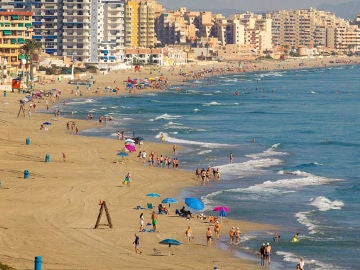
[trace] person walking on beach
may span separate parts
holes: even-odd
[[[230,153],[229,158],[229,163],[232,164],[233,160],[233,155],[234,154]]]
[[[265,255],[266,261],[269,265],[270,263],[270,258],[272,250],[270,245],[268,242],[265,247]]]
[[[211,246],[212,238],[212,232],[210,227],[208,227],[206,234],[207,242],[207,246],[209,247]]]
[[[260,248],[259,251],[261,262],[261,266],[265,266],[265,243],[263,243]]]
[[[139,236],[137,236],[136,232],[135,235],[135,239],[133,243],[134,245],[135,253],[138,254],[142,254],[142,253],[139,248],[140,240]]]
[[[235,238],[235,234],[236,230],[235,227],[232,227],[229,232],[230,244],[232,244],[234,242]]]
[[[165,141],[165,137],[163,133],[161,133],[161,142],[164,143]]]
[[[144,227],[144,217],[143,213],[141,213],[139,218],[140,220],[140,225],[139,230],[140,232],[143,231]]]
[[[220,225],[218,219],[215,223],[214,228],[215,236],[218,240],[220,236]]]
[[[185,237],[186,237],[189,244],[190,244],[191,239],[193,238],[193,234],[192,230],[190,226],[188,226],[187,230],[185,232]]]
[[[157,216],[155,212],[156,211],[153,211],[151,217],[153,227],[153,231],[156,232],[157,230]]]
[[[235,234],[235,243],[238,244],[240,243],[240,240],[241,232],[239,228],[240,227],[236,227]]]
[[[176,144],[173,144],[173,154],[175,157],[176,153]]]

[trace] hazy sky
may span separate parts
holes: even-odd
[[[160,3],[167,9],[176,9],[180,7],[186,7],[190,10],[194,10],[227,9],[233,9],[251,11],[267,11],[283,9],[300,9],[304,8],[315,7],[319,5],[324,3],[331,4],[337,4],[352,1],[350,0],[156,0]]]

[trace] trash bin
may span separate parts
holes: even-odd
[[[28,179],[30,174],[30,173],[28,170],[24,170],[24,179]]]
[[[7,93],[5,89],[3,93],[4,97],[8,96],[7,95]]]
[[[34,270],[41,270],[42,268],[42,257],[40,256],[36,256],[34,262]]]
[[[48,154],[46,154],[45,158],[45,162],[50,162],[50,155]]]
[[[26,145],[30,145],[30,138],[26,138]]]

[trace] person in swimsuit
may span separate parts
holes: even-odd
[[[212,232],[210,227],[209,226],[206,233],[207,241],[207,246],[209,247],[211,246],[212,238]]]
[[[193,238],[193,234],[192,230],[190,226],[188,226],[187,230],[185,232],[185,237],[187,238],[189,245],[192,238]]]
[[[218,219],[215,223],[214,228],[215,235],[218,240],[220,236],[220,227]]]
[[[139,243],[140,239],[139,236],[136,235],[136,232],[135,234],[135,239],[133,243],[134,245],[136,255],[137,254],[142,254],[142,253],[139,248]]]
[[[144,227],[144,217],[143,213],[141,213],[139,218],[140,220],[140,225],[139,230],[140,232],[143,231]]]
[[[268,242],[265,247],[265,255],[266,261],[269,265],[270,264],[271,248],[270,244]]]
[[[153,227],[153,231],[156,232],[157,226],[157,217],[155,211],[153,211],[151,217]]]

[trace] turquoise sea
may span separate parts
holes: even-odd
[[[240,256],[258,260],[255,254],[263,241],[272,243],[274,253],[270,269],[294,269],[299,257],[305,257],[305,269],[342,270],[360,268],[360,163],[360,66],[344,66],[331,68],[233,74],[204,79],[169,91],[118,97],[85,98],[67,101],[66,106],[60,108],[65,115],[75,111],[75,117],[85,119],[89,112],[97,118],[101,115],[113,116],[112,123],[103,128],[83,131],[82,135],[116,138],[117,129],[143,137],[147,141],[160,141],[160,134],[164,132],[167,142],[185,146],[185,150],[177,154],[181,168],[189,170],[210,166],[220,168],[222,181],[204,186],[200,185],[184,191],[181,196],[193,195],[203,199],[208,210],[217,205],[226,205],[231,209],[227,217],[277,225],[280,229],[281,240],[275,244],[272,239],[273,232],[256,231],[243,235],[241,245],[228,248],[226,237],[221,242],[221,247],[229,249]],[[300,232],[300,241],[295,244],[289,241],[295,232]],[[228,164],[230,151],[234,157],[234,164]],[[233,95],[237,89],[240,95]]]

